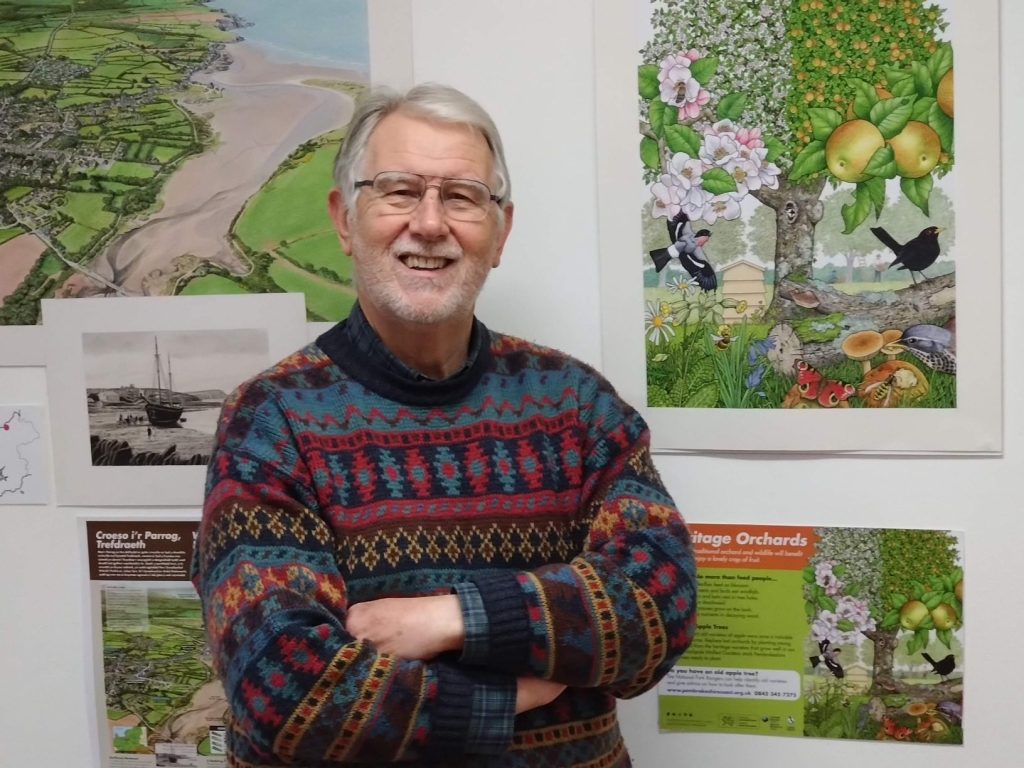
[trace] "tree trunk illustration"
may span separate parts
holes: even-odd
[[[814,258],[814,231],[824,212],[824,206],[820,199],[825,183],[824,177],[806,184],[792,183],[782,175],[778,189],[763,188],[751,194],[763,204],[773,209],[776,219],[775,284],[786,278],[804,280],[811,278]]]
[[[910,684],[897,679],[894,674],[894,658],[898,640],[898,630],[876,630],[862,633],[874,643],[874,653],[872,685],[868,695],[881,696],[892,694],[903,694],[913,696],[916,700],[933,703],[941,701],[962,700],[962,680],[940,682],[933,684]]]
[[[763,189],[750,193],[776,213],[775,288],[772,300],[765,312],[766,321],[773,324],[820,315],[842,314],[844,325],[851,330],[866,328],[904,328],[917,323],[944,325],[955,315],[955,276],[951,275],[928,279],[899,290],[849,295],[813,278],[815,227],[822,217],[825,208],[820,198],[825,182],[824,178],[805,184],[791,182],[785,177],[780,177],[779,189]],[[844,358],[837,343],[811,344],[804,350],[804,359],[818,367],[841,362]]]

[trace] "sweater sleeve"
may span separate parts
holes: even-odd
[[[519,675],[530,674],[578,687],[603,687],[619,697],[632,697],[649,689],[670,669],[692,640],[696,617],[696,581],[695,562],[686,525],[661,480],[649,453],[649,430],[640,415],[621,400],[606,381],[593,371],[581,389],[580,417],[586,431],[586,449],[580,514],[588,526],[583,548],[569,563],[554,563],[529,571],[487,571],[472,578],[487,619],[474,623],[488,634],[464,648],[462,661]]]
[[[383,762],[503,752],[511,740],[516,682],[510,674],[467,667],[452,659],[414,662],[379,652],[345,632],[347,592],[335,559],[335,535],[330,525],[317,513],[316,468],[306,464],[294,433],[267,380],[254,380],[226,402],[208,472],[206,497],[192,578],[201,598],[214,667],[223,683],[232,713],[231,748],[240,764]]]

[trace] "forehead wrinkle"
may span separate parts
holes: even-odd
[[[493,157],[484,137],[472,127],[454,123],[441,123],[399,113],[395,113],[383,119],[369,139],[364,164],[364,177],[384,171],[406,171],[420,174],[429,178],[466,178],[478,180],[492,187],[495,183]]]

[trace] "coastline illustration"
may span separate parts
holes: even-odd
[[[365,0],[336,2],[337,18],[323,16],[331,8],[316,0],[302,0],[315,13],[302,13],[290,5],[286,25],[335,28],[343,18],[362,20],[347,27],[334,62],[322,46],[305,57],[271,41],[275,25],[260,4],[223,2],[157,3],[128,0],[115,11],[90,2],[74,9],[18,3],[14,19],[0,20],[0,141],[7,156],[0,170],[0,325],[37,323],[40,298],[304,291],[310,319],[339,319],[354,301],[347,258],[340,250],[325,209],[310,210],[309,201],[325,197],[330,183],[330,165],[353,109],[354,98],[367,84],[365,41]],[[254,20],[238,14],[234,9],[253,11]]]
[[[222,404],[230,391],[249,376],[269,364],[266,333],[258,329],[101,333],[83,335],[85,378],[85,403],[88,419],[92,466],[167,465],[203,465],[208,462]]]

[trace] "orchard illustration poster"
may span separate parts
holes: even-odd
[[[963,743],[965,656],[965,609],[962,534],[940,530],[701,524],[690,524],[699,567],[701,616],[694,644],[659,686],[659,725],[663,730],[699,731],[949,745]]]
[[[923,0],[836,2],[817,0],[637,0],[644,30],[639,49],[636,178],[642,179],[641,212],[646,404],[650,408],[811,409],[957,408],[957,203],[954,89],[956,44],[951,3]]]

